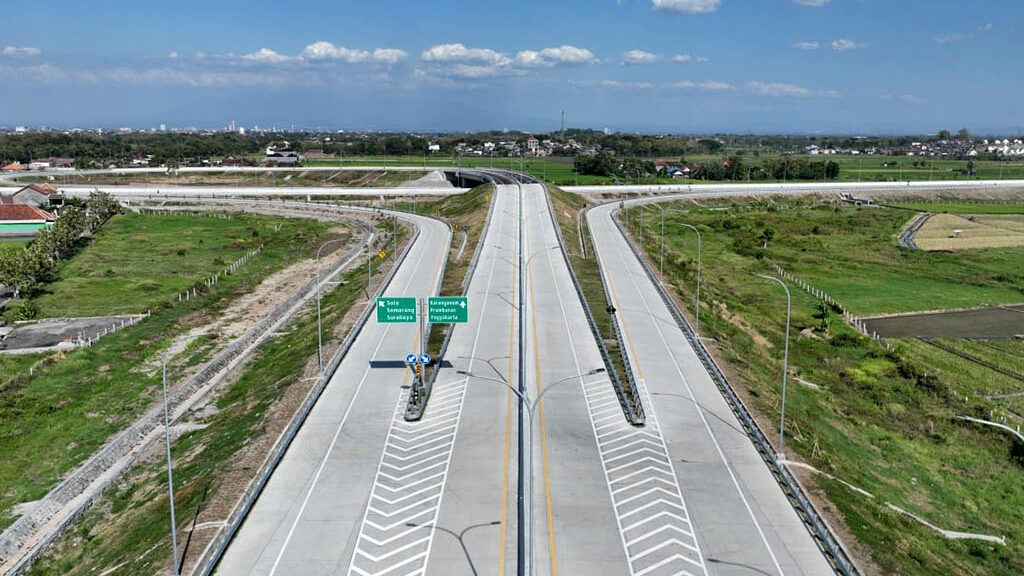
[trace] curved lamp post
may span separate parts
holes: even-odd
[[[776,282],[785,290],[787,299],[786,336],[785,335],[784,358],[782,380],[781,413],[780,417],[779,438],[779,447],[777,459],[784,459],[784,432],[786,391],[788,367],[788,357],[791,311],[791,295],[787,285],[777,277],[761,274],[756,274],[756,276]]]

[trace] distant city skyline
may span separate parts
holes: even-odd
[[[407,3],[387,0],[371,3],[331,2],[312,10],[263,1],[184,2],[145,8],[119,0],[104,3],[104,10],[69,0],[48,2],[43,17],[38,2],[8,1],[0,46],[0,126],[221,128],[226,125],[397,131],[558,130],[564,108],[567,127],[663,133],[926,134],[965,127],[978,134],[1012,134],[1024,130],[1018,103],[1023,82],[1017,70],[1014,22],[1024,19],[1024,6],[1008,2],[835,0],[565,0],[497,5],[460,2]]]

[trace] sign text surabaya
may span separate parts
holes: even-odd
[[[377,323],[415,323],[417,320],[417,307],[416,298],[412,297],[381,297],[376,299]]]
[[[468,301],[466,297],[432,297],[428,299],[428,323],[464,323],[468,322]]]

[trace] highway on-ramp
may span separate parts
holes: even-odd
[[[617,203],[600,205],[586,213],[599,263],[604,270],[625,338],[630,362],[641,387],[648,421],[655,421],[665,440],[671,464],[687,504],[688,518],[707,574],[745,576],[752,574],[815,576],[834,573],[825,558],[680,329],[612,219]]]
[[[358,552],[372,556],[370,538],[381,535],[370,526],[374,519],[366,515],[371,496],[382,497],[381,471],[389,470],[399,478],[402,455],[386,462],[383,455],[390,446],[402,451],[416,444],[409,439],[415,436],[402,418],[411,372],[402,366],[405,356],[416,349],[417,324],[377,324],[372,318],[360,333],[221,560],[216,575],[296,575],[311,576],[347,573]],[[424,297],[436,294],[451,235],[448,227],[437,220],[412,216],[420,234],[384,295]],[[384,503],[384,514],[392,513],[391,505]],[[422,548],[429,548],[429,541],[417,543]],[[443,403],[443,398],[435,398],[435,407]]]

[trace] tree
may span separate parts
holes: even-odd
[[[970,133],[967,128],[962,128],[958,131],[956,139],[962,141],[970,141],[971,137]]]
[[[936,137],[939,140],[946,141],[944,140],[949,140],[951,139],[951,135],[949,131],[945,129],[941,129],[938,133]]]

